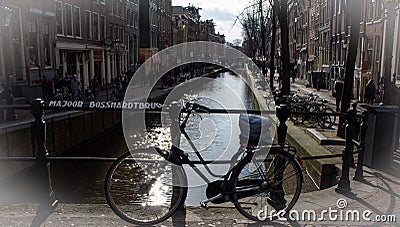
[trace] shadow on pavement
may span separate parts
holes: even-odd
[[[350,199],[354,200],[368,209],[379,215],[384,215],[393,214],[394,211],[396,206],[396,197],[400,199],[400,195],[396,193],[388,182],[389,181],[397,185],[400,183],[395,181],[377,172],[374,173],[371,174],[373,174],[382,182],[384,186],[376,185],[373,184],[366,181],[361,182],[372,187],[374,187],[386,193],[388,197],[391,197],[388,199],[382,198],[383,201],[387,201],[386,205],[387,203],[388,208],[386,211],[382,211],[376,208],[376,204],[371,204],[365,201],[364,199],[357,197],[357,195],[353,193],[342,194],[345,196]]]

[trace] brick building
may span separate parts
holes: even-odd
[[[15,86],[13,95],[31,98],[41,96],[41,79],[44,75],[52,79],[56,75],[63,76],[76,74],[81,81],[84,87],[89,87],[91,79],[96,78],[103,85],[110,83],[112,79],[128,68],[128,44],[129,36],[125,36],[126,32],[126,5],[124,1],[110,0],[94,0],[90,1],[72,0],[41,0],[35,1],[11,0],[2,2],[1,8],[4,16],[2,25],[1,54],[0,62],[1,74],[0,81],[10,80]]]
[[[368,0],[364,2],[362,12],[362,20],[360,28],[360,37],[355,76],[355,94],[359,100],[363,100],[365,87],[369,79],[373,79],[377,86],[381,76],[381,67],[382,47],[383,41],[382,37],[383,33],[382,6],[382,0]]]
[[[139,0],[127,0],[126,3],[126,37],[128,48],[128,55],[127,66],[128,64],[130,70],[135,70],[137,66],[139,55],[139,39],[140,35],[139,30]]]
[[[158,31],[159,20],[158,15],[158,9],[157,0],[139,0],[139,7],[140,8],[139,15],[139,31],[140,35],[139,44],[139,62],[143,63],[147,59],[159,51],[158,42],[159,42]]]
[[[55,44],[56,56],[56,69],[58,69],[60,75],[76,74],[81,81],[84,87],[89,86],[92,79],[95,78],[102,84],[111,83],[111,80],[127,69],[127,41],[125,35],[126,24],[125,17],[126,4],[121,1],[111,0],[96,0],[90,1],[68,0],[63,1],[55,1],[56,40]]]
[[[45,72],[50,76],[54,76],[55,61],[54,42],[54,33],[55,21],[54,2],[47,0],[30,1],[18,0],[4,0],[0,3],[2,19],[0,45],[0,66],[1,70],[0,81],[4,87],[14,87],[14,95],[32,97],[39,91],[40,93],[41,76]]]
[[[158,0],[158,19],[159,17],[158,26],[158,46],[161,50],[162,49],[166,48],[172,45],[172,1],[170,0]]]

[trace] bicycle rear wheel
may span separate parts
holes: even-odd
[[[126,221],[138,225],[153,225],[162,222],[171,217],[181,202],[186,196],[187,191],[186,182],[186,176],[181,167],[174,166],[165,160],[150,160],[138,163],[132,157],[130,151],[122,155],[112,164],[107,173],[105,183],[105,193],[108,204],[117,215]],[[146,148],[142,151],[146,154]]]
[[[333,109],[324,105],[325,106],[321,106],[320,111],[321,113],[326,114],[319,117],[318,123],[322,129],[325,129],[332,128],[336,121],[336,116],[333,115],[334,112]]]
[[[272,148],[263,162],[251,162],[246,165],[239,171],[240,173],[236,176],[236,180],[234,184],[233,203],[238,211],[247,218],[254,221],[271,221],[278,218],[278,211],[287,213],[291,210],[299,198],[302,186],[303,178],[301,167],[295,158],[280,148]]]
[[[303,123],[303,117],[301,115],[297,114],[291,114],[290,116],[290,120],[295,124],[299,124]],[[303,112],[303,108],[301,106],[297,105],[293,105],[290,107],[290,111],[295,112]]]

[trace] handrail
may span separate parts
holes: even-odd
[[[50,161],[84,161],[105,162],[112,162],[116,161],[118,157],[63,157],[49,156],[45,158]],[[309,160],[323,159],[332,158],[336,158],[341,157],[344,155],[342,154],[331,154],[327,155],[307,156],[301,156],[302,159],[306,161]],[[3,161],[36,161],[37,157],[0,157],[0,162]],[[229,164],[233,161],[231,160],[204,160],[205,165],[206,164]],[[158,161],[162,160],[165,161],[164,159],[136,159],[136,158],[131,160],[138,162],[151,162]],[[192,164],[203,164],[203,162],[194,160],[196,161],[191,161]],[[359,152],[355,151],[354,154],[358,153]]]
[[[83,111],[97,110],[108,111],[123,110],[135,112],[135,111],[140,112],[146,111],[146,113],[161,113],[168,112],[168,108],[163,109],[163,104],[159,103],[152,103],[121,101],[94,101],[90,102],[74,101],[51,101],[49,102],[45,102],[43,108],[46,110],[60,110]],[[243,113],[254,114],[275,114],[275,110],[253,110],[231,109],[210,109],[209,113],[220,114],[239,114]],[[29,105],[0,105],[0,108],[6,109],[10,108],[23,109],[29,109],[33,108]]]

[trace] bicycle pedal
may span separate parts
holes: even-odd
[[[200,205],[201,207],[206,209],[207,211],[209,208],[208,204],[202,201],[201,203],[200,201]]]

